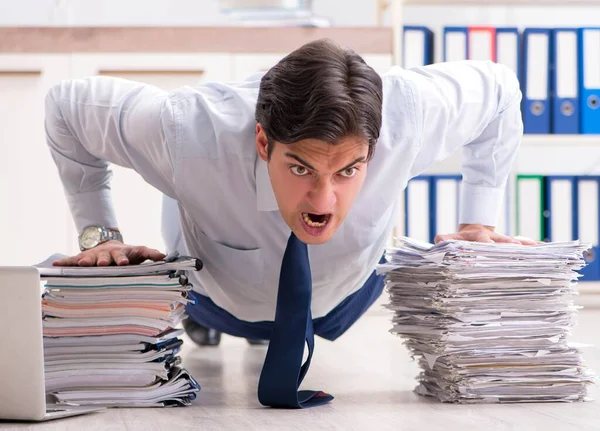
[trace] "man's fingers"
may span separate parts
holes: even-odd
[[[143,246],[139,246],[137,247],[132,247],[130,253],[128,253],[129,259],[132,263],[141,263],[148,259],[155,260],[153,261],[164,259],[165,255],[157,250],[153,249]]]
[[[492,243],[499,242],[498,240],[497,242],[497,237],[492,234],[488,231],[478,231],[476,235],[475,234],[472,238],[468,238],[467,240],[476,242],[487,243]]]
[[[434,238],[434,242],[436,243],[444,241],[456,239],[460,239],[461,235],[459,234],[439,234]]]
[[[99,252],[97,255],[97,265],[100,266],[107,266],[111,264],[112,262],[112,258],[109,252]]]
[[[140,251],[142,255],[143,256],[154,261],[160,260],[165,258],[166,256],[165,254],[155,249],[153,249],[143,246]]]
[[[509,236],[500,234],[495,234],[492,238],[495,242],[502,243],[504,243],[521,244],[522,243],[518,240]]]
[[[492,238],[495,242],[499,242],[516,244],[527,245],[535,245],[539,243],[534,240],[528,238],[522,237],[513,237],[505,235],[499,234],[495,234]]]
[[[53,266],[79,266],[81,261],[86,265],[90,265],[90,260],[85,253],[80,253],[80,254],[73,256],[53,261]]]
[[[436,244],[443,241],[454,240],[472,241],[476,242],[491,243],[506,243],[528,245],[536,245],[540,242],[524,237],[514,237],[490,231],[478,229],[477,230],[471,229],[473,230],[465,230],[461,232],[450,234],[440,234],[435,236],[434,241]]]
[[[130,248],[121,248],[119,249],[114,249],[110,251],[110,254],[114,261],[117,265],[125,265],[129,264],[129,259],[126,253],[130,251]]]
[[[92,266],[96,265],[96,256],[92,254],[85,254],[80,257],[77,262],[77,265],[82,266]]]
[[[118,265],[138,264],[148,259],[156,261],[163,259],[167,256],[160,251],[143,246],[138,246],[134,247],[121,245],[116,247],[108,247],[89,250],[74,256],[57,260],[52,263],[55,266],[106,266],[110,265],[114,262]]]
[[[521,244],[526,245],[536,245],[542,243],[541,241],[536,241],[529,239],[524,239],[520,241]]]
[[[433,239],[436,244],[439,242],[453,240],[458,240],[474,242],[480,242],[491,243],[495,242],[488,232],[465,232],[450,234],[444,234],[438,235]]]
[[[70,257],[61,259],[52,262],[53,266],[73,266],[77,265],[78,258],[73,257]]]
[[[515,240],[519,241],[521,244],[526,245],[536,245],[542,242],[538,241],[536,241],[526,237],[517,236],[516,238],[515,236]]]
[[[156,261],[164,259],[166,256],[165,254],[155,249],[151,249],[146,247],[148,251],[148,257],[153,260]]]

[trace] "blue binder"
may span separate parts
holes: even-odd
[[[430,194],[432,203],[431,207],[430,228],[430,242],[434,242],[435,236],[439,234],[448,234],[457,232],[459,222],[460,202],[460,188],[462,177],[461,175],[444,175],[440,174],[431,176],[431,190]]]
[[[431,64],[434,62],[433,55],[433,47],[434,35],[432,30],[424,26],[404,26],[404,33],[403,68],[409,69],[415,67]],[[415,46],[412,42],[414,41],[419,44]]]
[[[577,191],[575,177],[566,175],[557,175],[544,177],[544,200],[545,204],[543,213],[544,219],[544,228],[545,236],[544,241],[571,241],[577,238],[576,220],[577,216]]]
[[[600,28],[579,28],[579,55],[580,113],[581,117],[580,124],[580,133],[585,134],[596,134],[600,133]]]
[[[513,70],[518,78],[521,76],[521,36],[518,28],[512,27],[500,27],[496,29],[496,62],[507,66]]]
[[[460,61],[468,59],[468,27],[444,27],[443,34],[443,61]]]
[[[552,56],[555,66],[552,70],[552,95],[553,99],[552,114],[552,134],[579,134],[579,94],[578,81],[579,75],[578,44],[579,34],[578,29],[572,28],[555,28],[552,33]]]
[[[516,235],[530,238],[537,241],[543,241],[546,236],[544,227],[546,222],[544,217],[545,203],[545,194],[544,177],[541,175],[528,175],[518,174],[516,178],[516,193],[515,198],[516,216],[515,225]]]
[[[600,194],[600,176],[580,176],[576,178],[577,193],[575,195],[574,211],[576,215],[575,220],[575,237],[584,243],[589,243],[593,246],[585,255],[587,266],[583,268],[580,272],[582,274],[581,281],[596,281],[600,280]]]
[[[545,28],[526,28],[523,33],[524,45],[524,61],[522,77],[523,106],[522,110],[523,114],[524,133],[531,134],[548,134],[551,130],[551,102],[550,72],[553,63],[551,55],[551,29]]]
[[[405,215],[404,220],[405,225],[404,230],[405,236],[424,241],[431,242],[432,228],[431,230],[432,222],[431,218],[435,212],[431,210],[436,206],[431,192],[432,186],[431,175],[420,175],[409,180],[404,192],[405,201],[404,210]]]
[[[405,190],[405,236],[433,243],[438,233],[454,233],[458,227],[460,204],[460,184],[462,179],[462,175],[421,175],[411,179]],[[418,183],[418,188],[410,186]],[[443,186],[450,185],[451,190]],[[439,212],[444,215],[439,218],[438,213]],[[425,195],[416,196],[417,192]],[[418,209],[413,205],[419,205]]]

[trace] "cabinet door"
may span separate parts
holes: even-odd
[[[233,80],[238,81],[244,80],[254,73],[264,72],[273,66],[280,60],[288,54],[286,53],[275,53],[271,54],[257,53],[250,53],[248,54],[237,54],[233,56],[233,70],[232,72]],[[382,74],[388,71],[393,66],[393,59],[391,54],[363,54],[362,56],[366,63],[375,69],[378,73]]]
[[[393,65],[393,58],[391,54],[363,54],[362,56],[366,63],[368,64],[376,71],[380,74],[386,73]]]
[[[57,251],[68,254],[75,251],[74,228],[57,170],[46,145],[44,123],[44,102],[46,93],[52,85],[69,76],[69,57],[65,55],[5,55],[0,55],[0,91],[2,103],[0,103],[0,223],[2,227],[0,261],[4,265],[26,265],[38,263]]]
[[[261,72],[265,72],[287,55],[286,53],[275,53],[271,54],[257,53],[250,53],[246,54],[237,54],[233,56],[233,66],[232,73],[234,81],[242,81],[248,78],[250,75]]]
[[[73,57],[73,73],[75,78],[98,75],[112,76],[147,83],[168,90],[187,85],[192,86],[208,81],[227,81],[231,79],[231,64],[229,55],[211,54],[193,55],[187,54],[175,55],[125,54],[78,54]],[[162,193],[145,182],[139,174],[133,170],[113,165],[110,169],[114,172],[111,184],[113,199],[118,222],[126,243],[134,245],[143,245],[165,251],[165,247],[161,233],[161,219]]]

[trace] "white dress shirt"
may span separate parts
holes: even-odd
[[[89,225],[117,226],[109,185],[109,162],[136,170],[148,183],[179,202],[180,222],[186,252],[202,259],[205,266],[192,280],[195,290],[210,297],[218,305],[240,319],[248,321],[274,320],[280,265],[290,230],[280,215],[268,175],[267,166],[256,154],[254,113],[260,76],[238,83],[208,83],[195,87],[183,87],[169,92],[144,84],[104,76],[62,82],[51,89],[46,99],[46,139],[59,170],[78,231]],[[522,137],[521,94],[515,74],[505,66],[489,62],[466,61],[431,65],[409,70],[396,67],[383,75],[383,126],[362,190],[341,227],[325,245],[308,246],[313,278],[312,317],[321,317],[364,284],[380,259],[396,221],[397,202],[408,180],[460,148],[463,153],[460,223],[496,224],[508,175]]]

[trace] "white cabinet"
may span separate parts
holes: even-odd
[[[0,224],[2,228],[2,237],[0,251],[0,265],[37,263],[56,251],[66,253],[74,251],[74,229],[59,177],[45,140],[44,123],[44,98],[50,86],[69,75],[68,56],[38,55],[0,55]]]
[[[175,54],[118,53],[100,54],[87,54],[80,53],[72,55],[72,76],[76,78],[100,74],[117,76],[149,83],[168,89],[183,85],[195,85],[207,81],[226,81],[231,79],[231,56],[227,54],[191,54],[187,53]]]
[[[246,54],[237,54],[233,55],[232,64],[232,77],[234,81],[241,81],[247,79],[250,75],[261,72],[265,72],[282,59],[288,53],[271,53],[267,54],[259,53],[250,53]]]
[[[386,73],[393,65],[393,58],[391,54],[364,54],[362,56],[366,63],[370,66],[376,71],[380,74]]]
[[[232,78],[237,81],[244,80],[253,74],[266,71],[288,54],[286,53],[269,54],[257,53],[250,53],[246,54],[237,54],[233,56],[232,65]],[[393,66],[393,59],[391,54],[361,54],[366,63],[379,73],[382,74],[388,71]]]

